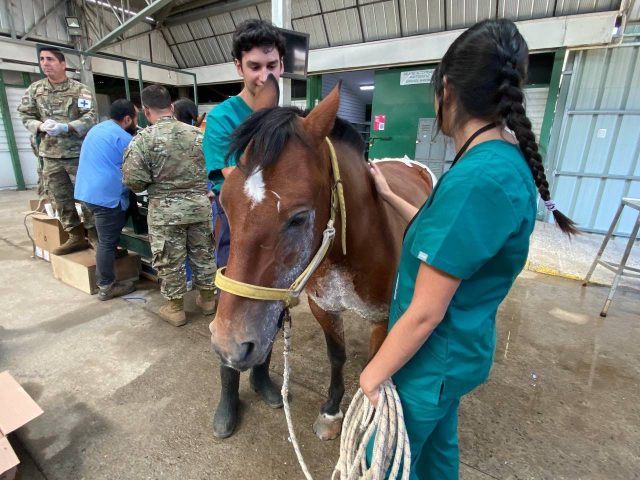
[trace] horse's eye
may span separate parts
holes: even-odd
[[[308,216],[307,212],[303,212],[295,215],[291,218],[289,220],[287,224],[287,228],[295,228],[303,225],[306,223]]]

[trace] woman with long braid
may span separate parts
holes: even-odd
[[[430,197],[419,210],[393,193],[380,170],[371,163],[371,173],[380,196],[408,221],[390,312],[388,337],[361,374],[360,385],[372,404],[377,405],[379,387],[387,378],[393,378],[402,402],[411,449],[411,479],[458,479],[457,415],[460,398],[484,382],[489,375],[496,343],[496,312],[525,263],[535,221],[538,192],[561,230],[570,235],[577,232],[574,223],[558,211],[550,197],[541,157],[525,109],[522,87],[528,67],[528,47],[514,23],[508,20],[481,22],[465,32],[452,44],[434,73],[436,113],[439,130],[454,139],[457,154],[450,170],[442,176]]]

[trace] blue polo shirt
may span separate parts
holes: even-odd
[[[119,206],[123,210],[127,210],[129,203],[129,190],[123,185],[121,169],[124,152],[133,137],[113,120],[106,120],[91,128],[82,143],[76,180],[74,194],[75,199],[92,204],[109,208],[115,208]]]

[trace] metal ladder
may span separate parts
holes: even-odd
[[[623,198],[606,235],[584,281],[583,286],[587,286],[592,275],[597,265],[600,265],[615,273],[615,276],[607,298],[600,314],[601,317],[606,317],[607,313],[616,291],[621,277],[626,276],[636,278],[640,278],[640,269],[625,266],[637,237],[640,227],[640,199],[628,198]],[[638,211],[638,215],[626,246],[620,263],[618,264],[601,260],[602,256],[607,244],[611,238],[625,206],[632,208]],[[626,273],[627,270],[635,273]]]

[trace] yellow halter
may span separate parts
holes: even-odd
[[[334,226],[337,210],[341,213],[341,229],[342,251],[346,256],[346,211],[343,187],[336,155],[334,147],[328,137],[324,139],[329,147],[334,184],[332,188],[330,218],[323,233],[323,238],[321,246],[302,273],[297,277],[289,288],[276,288],[266,287],[245,283],[228,278],[224,274],[226,267],[218,269],[215,280],[216,287],[223,291],[239,296],[256,300],[273,301],[283,301],[286,307],[293,307],[299,303],[299,295],[305,287],[310,278],[324,259],[332,244],[335,236],[335,230]]]

